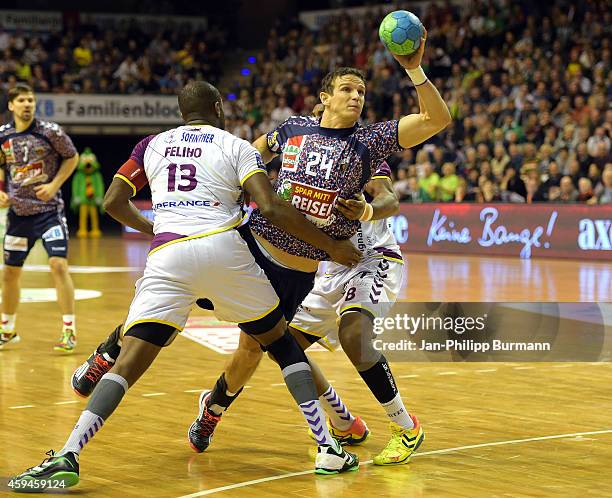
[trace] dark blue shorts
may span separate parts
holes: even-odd
[[[23,266],[25,260],[37,240],[41,239],[44,247],[49,257],[67,257],[68,243],[69,236],[65,217],[62,211],[53,211],[27,216],[18,216],[10,208],[7,217],[7,227],[4,242],[4,264],[11,266]]]
[[[316,272],[303,272],[286,268],[278,265],[268,259],[262,252],[257,244],[248,224],[237,228],[240,234],[247,244],[256,262],[264,271],[280,300],[280,306],[287,323],[291,322],[299,306],[313,288]]]

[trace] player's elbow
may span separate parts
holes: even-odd
[[[109,198],[105,196],[103,200],[103,208],[106,213],[112,216],[114,211],[115,211],[115,205],[112,199],[109,199]]]
[[[452,117],[449,110],[447,105],[444,102],[441,107],[441,110],[438,116],[436,121],[439,123],[440,131],[444,130],[452,121]]]
[[[452,119],[445,105],[443,112],[432,114],[426,113],[421,116],[422,124],[423,129],[427,130],[430,137],[435,135],[441,132],[449,125]]]
[[[105,212],[114,217],[114,215],[117,211],[121,209],[121,205],[126,203],[120,201],[121,200],[111,188],[106,193],[103,200],[103,208]]]
[[[434,133],[438,133],[445,129],[451,122],[452,118],[448,108],[446,104],[443,104],[438,112],[426,116],[426,120],[429,121],[429,125],[434,131]]]
[[[443,125],[442,129],[444,129],[451,124],[452,120],[452,117],[447,105],[445,103],[443,107],[444,108],[443,117]]]
[[[67,159],[66,162],[71,173],[75,171],[78,165],[79,160],[80,156],[77,152],[75,155]]]

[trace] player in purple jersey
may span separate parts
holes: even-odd
[[[15,330],[16,313],[20,297],[20,278],[24,261],[37,240],[41,239],[49,258],[49,265],[57,291],[58,303],[63,317],[63,330],[59,341],[53,349],[71,353],[76,345],[76,333],[74,309],[74,289],[67,262],[68,234],[60,188],[73,172],[78,162],[78,154],[71,140],[57,124],[39,120],[34,117],[36,102],[34,93],[28,85],[18,84],[8,92],[8,106],[13,115],[13,121],[0,127],[0,207],[8,209],[6,234],[4,240],[4,267],[2,279],[2,326],[0,336],[0,348],[10,343],[16,343],[21,339]]]
[[[340,68],[325,76],[320,97],[324,110],[320,119],[308,117],[293,117],[253,143],[267,163],[278,154],[282,155],[282,165],[276,184],[277,194],[291,203],[322,230],[336,238],[350,237],[356,233],[360,221],[383,219],[393,214],[397,208],[397,201],[384,181],[377,180],[379,193],[371,203],[364,202],[361,193],[382,160],[393,152],[419,144],[445,128],[451,120],[448,108],[433,85],[427,80],[420,66],[425,44],[424,39],[419,51],[411,56],[394,56],[411,77],[419,96],[420,112],[395,120],[360,127],[356,125],[364,104],[366,82],[360,71],[352,68]],[[299,304],[312,288],[319,260],[327,259],[325,253],[269,224],[256,210],[252,215],[250,226],[242,227],[241,231],[258,263],[263,268],[280,297],[288,306],[284,310],[286,319],[290,322]],[[361,349],[362,330],[372,330],[371,317],[364,313],[354,312],[343,315],[340,325],[345,349],[365,382],[388,413],[393,408],[404,415],[399,420],[403,424],[377,460],[383,464],[406,463],[422,437],[420,425],[415,423],[404,408],[386,359],[367,340]],[[222,412],[228,408],[257,367],[262,355],[258,344],[242,334],[239,346],[212,391],[201,396],[200,413],[190,432],[191,444],[201,452],[206,449]],[[73,376],[73,386],[79,392],[79,383],[89,375],[92,386],[117,355],[119,330],[117,330],[90,357],[78,372],[82,380]],[[407,448],[409,452],[394,452],[398,444]]]
[[[381,162],[394,152],[420,144],[445,128],[451,121],[449,110],[433,84],[426,77],[420,65],[424,52],[426,31],[420,49],[410,56],[393,55],[410,77],[418,94],[420,113],[360,127],[357,122],[364,106],[366,83],[363,73],[353,68],[338,68],[323,78],[320,99],[324,109],[320,120],[313,117],[291,117],[274,130],[253,142],[266,163],[281,154],[282,164],[276,183],[277,194],[287,200],[325,232],[337,238],[351,237],[356,233],[360,222],[386,218],[395,212],[396,201],[385,195],[382,202],[363,203],[363,190]],[[386,359],[369,341],[362,341],[363,330],[372,330],[372,317],[365,313],[353,312],[342,315],[340,327],[344,339],[342,343],[360,375],[380,403],[393,406],[404,413],[403,423],[376,461],[385,464],[406,463],[422,439],[422,429],[405,410]],[[294,273],[316,272],[320,260],[327,259],[324,253],[272,226],[255,209],[250,222],[251,252],[261,252],[274,268],[282,267],[294,269]],[[259,360],[254,342],[245,337],[205,402],[195,423],[203,423],[208,411],[218,416],[227,408],[253,373]],[[296,286],[290,279],[282,284],[287,287]],[[214,423],[207,423],[202,432],[214,427]],[[409,451],[396,451],[401,445]],[[290,322],[296,312],[286,317]],[[361,213],[355,220],[354,212]]]

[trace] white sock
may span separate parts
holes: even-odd
[[[85,445],[103,425],[104,421],[100,416],[95,414],[88,410],[84,410],[81,415],[77,423],[64,446],[57,454],[58,456],[66,454],[68,452],[79,454]]]
[[[16,314],[8,314],[2,313],[1,316],[2,326],[3,332],[7,333],[11,333],[14,332],[16,318]]]
[[[411,429],[415,426],[404,405],[399,393],[390,401],[382,405],[391,421],[406,429]]]
[[[70,328],[76,333],[76,329],[75,316],[74,314],[64,314],[66,315],[62,315],[63,325],[63,329]]]
[[[350,412],[332,386],[329,386],[328,390],[322,395],[319,398],[321,405],[330,419],[332,426],[342,431],[348,430],[352,425],[355,419]]]

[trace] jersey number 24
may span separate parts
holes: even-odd
[[[318,165],[320,170],[325,172],[325,179],[329,180],[334,161],[327,158],[326,154],[322,154],[314,151],[309,151],[307,158],[307,162],[306,166],[305,173],[310,176],[317,176],[317,172],[315,168]]]

